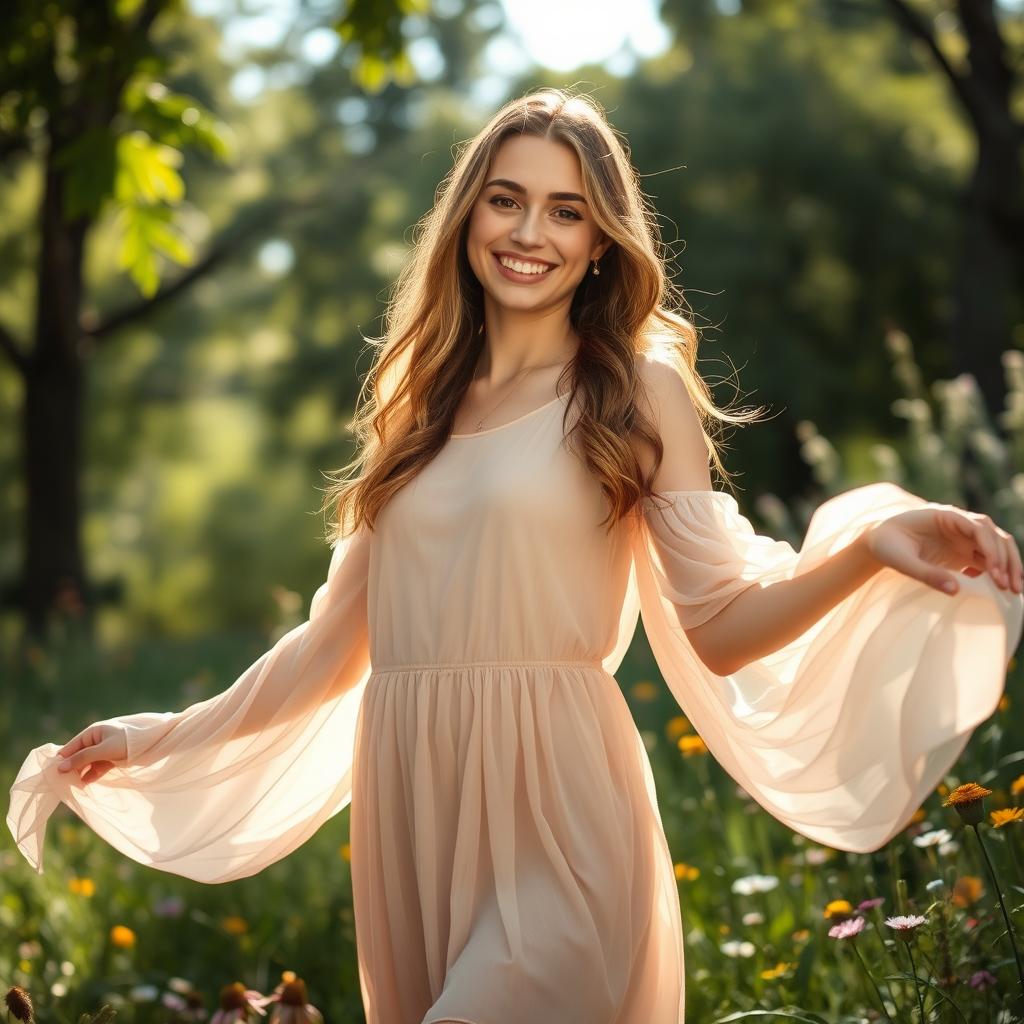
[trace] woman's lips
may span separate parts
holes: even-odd
[[[535,283],[546,278],[554,268],[554,266],[541,273],[528,274],[518,272],[503,265],[498,255],[493,253],[499,272],[505,277],[511,281],[518,283],[528,284]]]

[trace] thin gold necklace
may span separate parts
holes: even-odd
[[[508,398],[518,385],[518,380],[501,400],[478,420],[474,429],[474,433],[480,430],[485,419],[489,416]],[[537,368],[535,367],[528,367],[517,375],[521,378],[527,373]]]

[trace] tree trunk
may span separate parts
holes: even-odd
[[[82,507],[80,486],[83,422],[83,374],[79,327],[82,286],[82,256],[88,219],[67,222],[62,212],[63,171],[53,165],[53,153],[59,148],[53,141],[46,159],[44,191],[40,213],[41,241],[37,282],[35,343],[28,357],[25,376],[23,435],[24,470],[27,487],[25,510],[24,606],[29,633],[40,636],[56,606],[72,613],[84,609],[86,590],[80,531]]]

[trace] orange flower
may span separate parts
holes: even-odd
[[[811,933],[809,929],[800,929],[793,932],[791,938],[796,942],[802,942],[808,939]]]
[[[691,881],[697,879],[700,875],[700,870],[694,866],[682,862],[674,863],[674,870],[677,880],[684,880]]]
[[[246,921],[243,917],[235,915],[231,915],[222,919],[222,927],[230,934],[238,935],[243,934],[248,931],[248,925]]]
[[[652,682],[646,680],[635,683],[630,691],[635,700],[645,702],[650,702],[655,700],[658,695],[658,687]]]
[[[1020,795],[1024,790],[1024,774],[1022,774],[1011,783],[1011,793],[1015,796]]]
[[[679,738],[677,745],[684,756],[688,757],[697,754],[707,753],[707,746],[699,735],[684,735]]]
[[[90,898],[95,892],[95,883],[90,878],[83,878],[71,877],[68,882],[69,888],[71,892],[85,896]]]
[[[691,727],[688,719],[684,716],[676,716],[668,720],[665,730],[666,734],[669,740],[674,741],[689,731]]]
[[[1010,705],[1010,700],[1009,696],[1004,693],[999,702],[998,707],[999,712],[1005,712],[1009,709]]]
[[[762,971],[760,975],[762,979],[771,980],[782,976],[792,968],[796,966],[796,963],[778,962],[774,968],[770,968]]]
[[[970,875],[958,877],[955,881],[951,898],[953,903],[958,907],[965,908],[977,902],[983,894],[984,890],[981,878]]]
[[[992,791],[974,782],[970,782],[959,786],[950,793],[943,806],[948,807],[953,806],[964,823],[970,825],[977,825],[982,820],[983,812],[983,798],[990,795]]]
[[[851,903],[844,899],[840,899],[829,902],[824,909],[824,917],[827,919],[833,919],[838,922],[851,916],[855,913],[854,909]]]
[[[136,938],[135,933],[129,927],[122,925],[114,925],[110,930],[110,939],[112,944],[120,948],[130,948],[135,945]]]
[[[339,854],[344,860],[349,861],[351,860],[350,843],[345,843],[340,846],[339,850]]]
[[[991,823],[993,827],[998,828],[1010,823],[1024,821],[1024,808],[1017,807],[995,810],[990,812]]]
[[[920,807],[915,811],[908,824],[915,824],[921,821],[927,816],[924,808]]]

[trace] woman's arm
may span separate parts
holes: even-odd
[[[763,585],[755,581],[704,622],[687,627],[687,636],[699,658],[716,674],[725,676],[786,646],[887,565],[938,589],[954,579],[948,569],[967,567],[974,574],[988,568],[999,586],[1021,592],[1021,558],[1013,538],[987,518],[949,506],[931,508],[906,512],[862,530],[847,544],[804,573]],[[645,358],[640,373],[665,450],[653,485],[657,492],[698,492],[711,490],[708,456],[697,415],[685,386],[673,367]],[[646,473],[654,463],[649,453],[637,452]]]

